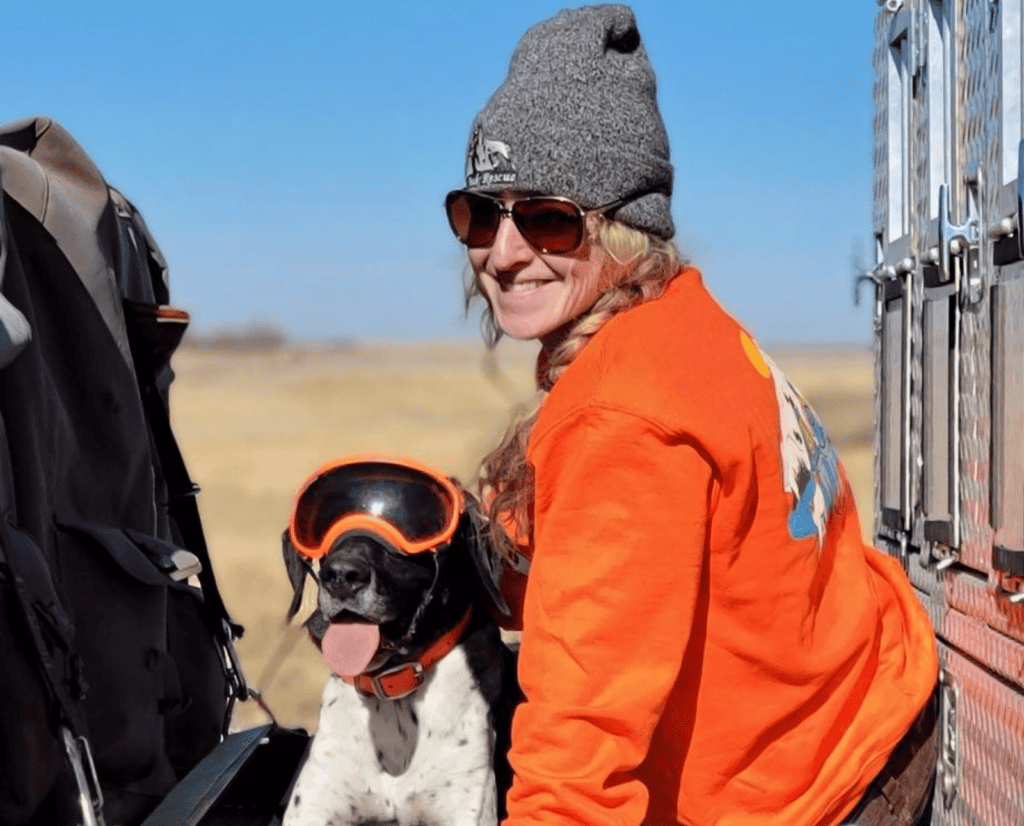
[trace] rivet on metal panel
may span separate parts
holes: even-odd
[[[902,8],[903,4],[903,0],[879,0],[879,5],[884,5],[887,11],[894,14]]]

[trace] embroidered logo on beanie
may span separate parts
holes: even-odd
[[[500,141],[485,138],[482,126],[478,124],[474,132],[467,159],[466,176],[468,186],[492,186],[502,184],[512,185],[516,182],[517,174],[511,159],[511,153],[508,145]]]
[[[673,174],[666,131],[657,104],[655,78],[631,8],[612,4],[569,9],[532,27],[522,37],[511,58],[507,76],[472,123],[466,161],[466,188],[493,194],[508,189],[569,197],[585,209],[622,199],[629,201],[614,213],[615,220],[665,239],[675,235],[670,203]]]

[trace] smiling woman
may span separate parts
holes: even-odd
[[[550,347],[567,324],[593,305],[602,291],[605,271],[612,261],[602,247],[593,243],[593,233],[586,233],[584,243],[560,255],[545,254],[529,244],[511,221],[501,221],[490,245],[469,248],[469,259],[498,327],[509,336],[518,339],[539,339]],[[504,203],[515,204],[514,198],[509,197]]]
[[[469,133],[465,187],[446,198],[449,224],[467,249],[473,277],[468,294],[484,298],[494,334],[541,341],[536,372],[541,401],[532,416],[515,423],[483,462],[480,494],[489,507],[491,537],[508,562],[502,590],[522,634],[519,674],[526,700],[516,713],[509,756],[516,776],[508,797],[509,826],[607,823],[704,826],[727,821],[769,826],[824,826],[842,821],[873,826],[912,826],[922,815],[934,775],[936,652],[931,627],[898,563],[863,543],[850,485],[819,417],[788,379],[706,289],[701,273],[677,257],[670,208],[673,172],[650,64],[630,8],[609,4],[568,10],[529,29],[513,55],[507,78],[478,114]],[[901,803],[893,809],[876,805],[897,790]]]
[[[587,210],[567,197],[524,195],[504,191],[499,197],[458,189],[448,194],[446,206],[452,231],[467,246],[474,275],[470,294],[485,297],[492,327],[513,338],[542,340],[550,351],[561,339],[569,323],[594,305],[602,294],[608,293],[628,279],[629,264],[649,249],[648,237],[618,222],[606,220],[609,214],[649,193],[642,191]],[[674,264],[674,253],[669,246],[666,250]]]

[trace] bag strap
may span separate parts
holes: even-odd
[[[0,559],[6,566],[9,577],[9,593],[13,595],[18,610],[8,615],[20,619],[36,661],[43,688],[47,692],[51,728],[62,747],[79,794],[78,803],[84,826],[104,826],[103,797],[88,741],[84,736],[75,734],[87,730],[83,718],[72,702],[73,692],[85,690],[81,675],[72,673],[72,680],[63,680],[45,637],[60,640],[62,635],[47,634],[36,608],[36,594],[31,593],[33,581],[38,585],[38,578],[34,576],[32,560],[17,548],[6,521],[0,516]],[[74,672],[79,661],[66,649],[66,641],[56,643],[69,654],[68,662]],[[50,617],[58,625],[63,624],[64,617]],[[59,611],[59,606],[50,604],[50,611]],[[72,694],[68,693],[65,686],[70,687]]]
[[[285,729],[274,723],[230,734],[179,782],[140,826],[200,826],[205,823],[260,824],[277,824],[291,794],[300,767],[305,761],[312,740],[303,729]]]
[[[80,719],[74,711],[67,694],[57,666],[44,638],[44,630],[33,606],[33,595],[29,593],[30,572],[21,570],[21,556],[16,549],[5,520],[0,517],[0,561],[5,563],[10,575],[10,590],[19,609],[17,615],[23,623],[27,638],[31,641],[33,651],[39,665],[39,672],[52,704],[53,726],[54,731],[62,724],[81,723]]]
[[[213,806],[258,747],[273,730],[272,723],[260,727],[244,730],[230,735],[217,746],[172,789],[141,826],[197,826]]]
[[[247,700],[251,694],[233,644],[244,632],[244,628],[232,620],[220,594],[206,542],[196,500],[199,488],[190,477],[171,425],[167,406],[158,377],[163,374],[189,323],[189,313],[169,306],[138,302],[123,297],[122,302],[132,360],[143,409],[156,451],[168,497],[168,515],[176,525],[185,548],[197,557],[202,567],[197,576],[202,587],[204,621],[219,647],[225,672],[230,684],[230,700],[225,721],[226,732],[234,700]],[[148,255],[153,252],[146,240]]]
[[[250,692],[232,641],[243,636],[244,627],[232,620],[223,601],[216,580],[200,518],[196,497],[200,489],[190,478],[171,426],[168,413],[156,384],[148,382],[140,388],[145,412],[148,419],[169,495],[168,511],[170,516],[176,524],[186,548],[199,558],[203,569],[197,575],[203,591],[204,617],[209,629],[220,645],[233,699],[247,700]]]

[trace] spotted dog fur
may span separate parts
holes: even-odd
[[[497,823],[497,792],[493,766],[495,739],[489,720],[491,706],[482,693],[462,645],[438,663],[420,690],[406,698],[391,701],[364,696],[335,676],[329,679],[323,695],[320,723],[308,759],[293,790],[283,826],[400,824],[404,826],[481,826]]]
[[[512,711],[519,698],[513,658],[486,608],[478,606],[460,643],[428,672],[424,684],[408,697],[392,700],[370,698],[332,674],[323,692],[319,724],[306,759],[290,795],[282,826],[492,826],[504,815],[504,795],[512,779],[506,757]],[[480,572],[488,570],[489,560],[471,561],[475,546],[461,531],[446,552],[402,557],[366,537],[342,538],[320,564],[317,614],[311,627],[321,622],[321,634],[328,621],[358,618],[379,623],[384,641],[370,668],[400,662],[453,627],[486,588],[481,588]],[[286,547],[285,558],[293,585],[303,583],[302,564]]]

